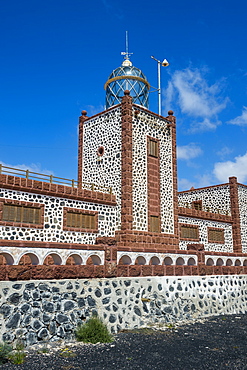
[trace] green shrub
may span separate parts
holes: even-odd
[[[108,343],[113,341],[113,338],[106,326],[98,316],[94,315],[87,321],[83,324],[78,326],[77,330],[75,332],[76,337],[78,341],[82,341],[86,343],[92,343],[94,344],[99,342],[102,343]]]
[[[0,363],[1,365],[7,362],[9,358],[10,352],[12,351],[12,347],[9,345],[5,343],[0,343]]]
[[[26,355],[25,352],[24,352],[20,350],[15,350],[17,351],[13,351],[9,356],[9,359],[15,364],[22,364],[24,361]]]

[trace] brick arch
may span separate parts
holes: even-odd
[[[57,253],[50,253],[46,255],[43,262],[44,265],[60,265],[62,264],[62,260],[61,256]]]
[[[123,255],[119,260],[118,264],[121,265],[131,265],[132,263],[132,261],[129,255]]]
[[[12,254],[4,252],[1,252],[0,255],[0,265],[13,265],[14,263],[14,256],[13,258]]]
[[[73,253],[74,254],[69,255],[67,259],[65,264],[68,265],[83,265],[83,261],[81,256],[77,254]]]
[[[35,253],[31,252],[25,252],[20,256],[18,261],[18,265],[38,265],[40,264],[40,260],[38,256]]]
[[[98,255],[94,254],[93,254],[89,256],[86,262],[86,265],[101,265],[102,263],[101,259]]]

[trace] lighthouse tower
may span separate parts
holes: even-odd
[[[118,245],[139,248],[149,248],[172,249],[178,248],[177,184],[176,159],[176,145],[175,118],[171,110],[166,118],[148,110],[149,83],[141,70],[133,66],[127,49],[121,66],[113,70],[105,84],[106,94],[106,110],[91,117],[87,117],[86,112],[82,111],[79,127],[79,149],[78,178],[79,182],[88,182],[111,187],[117,201],[117,223],[115,236],[118,241]]]

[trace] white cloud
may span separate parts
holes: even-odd
[[[177,158],[183,160],[188,160],[197,157],[203,153],[200,147],[193,143],[190,143],[190,144],[182,146],[177,146]]]
[[[7,164],[1,161],[0,162],[3,166],[13,168],[15,169],[26,170],[24,171],[28,170],[31,172],[40,173],[38,174],[54,175],[54,173],[52,171],[44,169],[41,168],[40,164],[35,164],[33,163],[29,165],[21,164],[14,165],[10,164]],[[18,176],[17,173],[16,176]],[[12,170],[7,170],[10,171]]]
[[[189,180],[184,178],[179,178],[178,181],[178,187],[179,191],[188,190],[195,186],[195,184]]]
[[[226,146],[225,146],[220,149],[222,150],[219,150],[216,154],[222,159],[224,159],[227,155],[231,154],[233,150]]]
[[[219,120],[217,115],[227,106],[228,98],[222,99],[219,95],[222,91],[222,81],[218,81],[211,86],[204,77],[204,70],[196,68],[197,69],[185,68],[187,69],[175,71],[170,80],[166,92],[166,100],[169,105],[176,100],[182,113],[198,120],[198,121],[192,123],[192,131],[213,130],[221,123]]]
[[[242,112],[242,114],[233,119],[228,121],[227,123],[241,126],[246,126],[247,124],[247,107],[244,106]]]
[[[247,152],[242,156],[238,156],[234,158],[234,161],[230,161],[220,162],[215,163],[213,172],[217,179],[221,182],[228,182],[229,177],[234,176],[238,177],[238,182],[243,183],[247,181]]]

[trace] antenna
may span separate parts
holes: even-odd
[[[128,31],[126,31],[126,50],[125,52],[121,52],[121,55],[124,55],[125,60],[129,60],[130,55],[134,54],[133,53],[129,53],[128,50]]]

